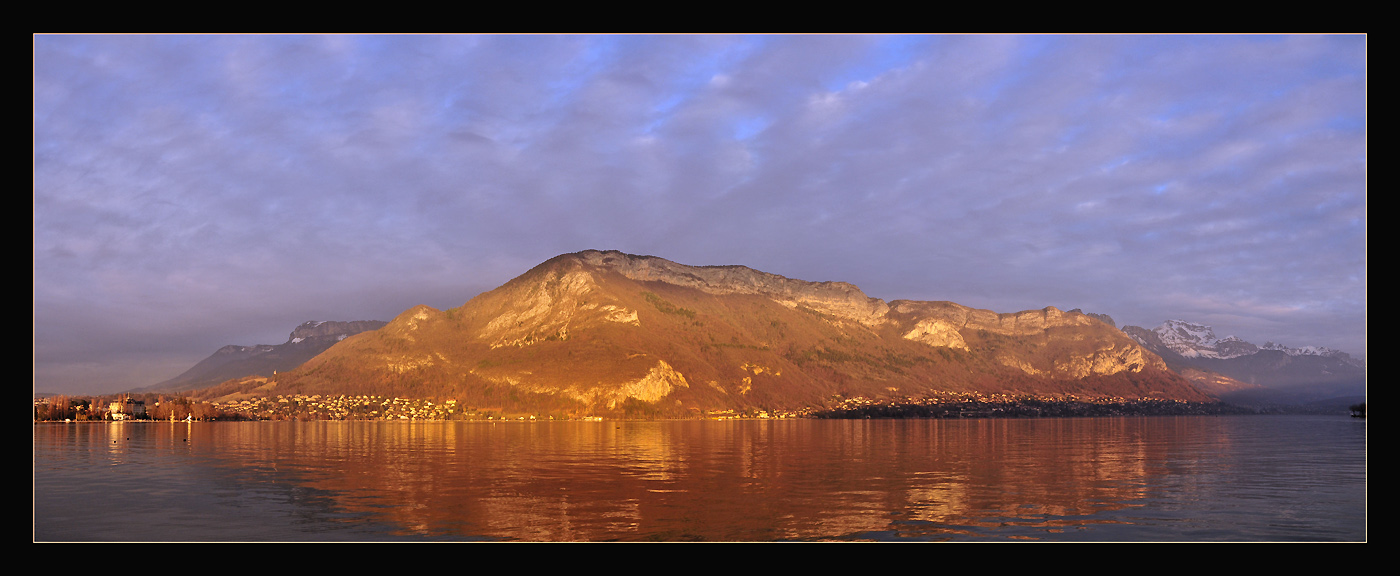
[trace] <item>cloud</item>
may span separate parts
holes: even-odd
[[[1187,314],[1249,317],[1263,340],[1296,319],[1298,342],[1359,351],[1365,342],[1365,38],[1356,36],[929,36],[37,36],[35,40],[35,356],[42,367],[77,360],[64,342],[82,341],[87,354],[101,348],[99,334],[77,338],[69,330],[99,320],[112,341],[141,338],[196,361],[223,343],[266,343],[307,319],[385,319],[414,304],[452,307],[556,254],[596,247],[651,254],[690,264],[739,264],[803,279],[851,281],[877,297],[943,300],[1007,311],[1052,305],[1106,312],[1123,322],[1151,325]],[[37,387],[79,386],[72,378],[35,372]]]

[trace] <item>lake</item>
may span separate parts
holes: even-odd
[[[1152,417],[942,420],[763,420],[631,422],[178,422],[42,423],[34,425],[34,540],[39,541],[928,541],[1366,541],[1366,421],[1342,416],[1186,416]]]

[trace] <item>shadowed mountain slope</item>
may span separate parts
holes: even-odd
[[[272,376],[277,372],[289,371],[327,350],[341,340],[352,335],[380,328],[387,323],[380,321],[308,321],[294,329],[285,343],[279,345],[225,346],[177,377],[133,392],[159,392],[203,389],[236,378],[248,376]]]

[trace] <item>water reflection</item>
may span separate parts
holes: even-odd
[[[1289,490],[1324,489],[1319,482],[1355,486],[1331,497],[1352,516],[1339,528],[1318,529],[1318,509],[1289,511],[1312,538],[1339,530],[1341,539],[1364,538],[1364,428],[1361,433],[1361,466],[1306,462],[1312,452],[1261,458],[1258,443],[1277,445],[1278,431],[1253,431],[1264,418],[1165,417],[1015,420],[466,423],[424,422],[137,423],[36,426],[36,493],[63,489],[44,485],[50,471],[79,470],[84,458],[134,475],[164,475],[153,487],[174,477],[213,476],[224,505],[255,506],[260,493],[295,500],[309,531],[338,523],[365,523],[387,527],[385,537],[549,541],[729,541],[903,539],[1181,539],[1209,523],[1206,539],[1267,539],[1239,518],[1258,511],[1204,520],[1193,502],[1217,502],[1243,484],[1264,507]],[[94,482],[98,474],[55,479],[56,484]],[[1261,465],[1273,481],[1242,481],[1240,474],[1258,476]],[[181,492],[179,483],[159,489],[168,498]],[[1320,449],[1335,451],[1336,438],[1317,441]],[[224,522],[217,513],[205,510],[208,524]],[[225,539],[216,527],[204,527],[215,539]],[[296,534],[251,539],[302,539]],[[1297,476],[1312,477],[1301,489]],[[1252,452],[1239,453],[1242,439]]]

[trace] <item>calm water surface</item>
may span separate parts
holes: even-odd
[[[1003,420],[928,420],[512,423],[440,422],[62,423],[34,425],[34,540],[39,541],[929,541],[1360,541],[1366,540],[1365,421],[1343,417],[1301,416],[1221,416]]]

